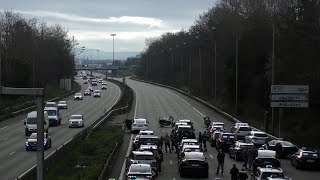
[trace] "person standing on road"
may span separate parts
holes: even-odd
[[[164,138],[165,148],[166,154],[167,152],[167,148],[169,148],[169,152],[171,153],[170,142],[170,138],[167,132]]]
[[[175,146],[174,143],[175,140],[173,130],[170,135],[171,148],[173,151]]]
[[[231,176],[231,180],[238,180],[239,170],[234,163],[233,166],[230,171]]]
[[[152,151],[155,158],[157,162],[157,169],[160,173],[161,171],[161,157],[158,151],[158,149],[154,149],[150,148]]]
[[[243,164],[242,168],[246,168],[247,170],[248,160],[248,149],[244,149],[243,152],[243,160],[244,164]]]
[[[202,140],[204,148],[204,151],[207,151],[207,147],[206,144],[208,137],[207,131],[204,131],[203,135],[202,136]]]
[[[250,149],[248,152],[248,160],[247,167],[248,165],[247,169],[251,170],[254,158],[255,158],[255,154],[256,148],[252,148],[254,149]]]
[[[220,149],[217,156],[218,161],[218,165],[216,173],[218,176],[219,172],[220,168],[221,168],[221,174],[224,175],[224,165],[225,153],[221,150],[223,149]]]
[[[275,149],[277,158],[280,158],[282,154],[282,145],[279,141],[277,144],[276,142]]]
[[[202,143],[203,139],[202,141],[203,137],[201,132],[199,132],[198,140],[200,148],[201,150],[202,148]]]
[[[164,137],[162,135],[160,138],[160,148],[162,149],[164,141]]]

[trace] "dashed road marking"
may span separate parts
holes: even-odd
[[[172,165],[172,160],[170,160],[170,165]]]
[[[204,114],[203,115],[200,111],[193,107],[193,109],[197,112],[202,116],[205,117]]]
[[[213,157],[211,154],[208,156],[211,156],[209,157],[213,159]]]
[[[15,152],[14,150],[13,152],[12,152],[9,154],[10,156],[16,153]]]
[[[189,103],[184,99],[180,98],[187,104],[190,105],[190,103]]]
[[[7,126],[0,128],[0,130],[3,130],[9,127],[10,126]]]
[[[9,139],[10,138],[4,138],[3,141],[5,141]]]
[[[176,178],[173,178],[173,180],[176,180]]]
[[[166,131],[162,130],[163,133]]]

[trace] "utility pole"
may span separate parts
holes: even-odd
[[[214,85],[215,83],[214,88],[214,94],[215,104],[217,100],[217,58],[216,60],[217,55],[215,54],[217,54],[216,47],[216,39],[214,39],[214,46],[215,50],[213,51],[215,51],[214,60],[214,69],[215,67],[214,74]]]
[[[189,94],[191,94],[191,64],[192,60],[191,62],[191,56],[189,56]]]
[[[238,115],[238,34],[236,34],[236,82],[235,87],[236,85],[235,92],[236,90],[235,95],[235,115]]]
[[[200,97],[202,94],[202,62],[201,53],[201,49],[199,46],[199,55],[200,69]]]
[[[275,83],[275,34],[274,17],[274,13],[275,3],[273,0],[273,14],[272,31],[272,39],[273,37],[272,42],[272,85],[276,84]],[[272,131],[273,136],[275,132],[274,123],[274,117],[275,113],[274,111],[274,107],[272,107],[271,111],[272,111],[271,117],[272,119],[271,121]]]
[[[111,34],[111,35],[113,38],[113,63],[111,64],[114,64],[114,36],[116,36],[116,34]]]
[[[183,70],[183,56],[181,54],[181,59],[180,63],[181,71],[180,71],[182,74]]]

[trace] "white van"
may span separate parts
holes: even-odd
[[[58,108],[56,107],[48,107],[44,108],[44,111],[47,112],[49,121],[49,126],[56,126],[60,124],[61,124],[61,115]]]
[[[33,133],[37,133],[37,111],[33,111],[29,113],[28,112],[27,118],[25,122],[25,135],[28,136]],[[48,113],[46,112],[44,112],[44,130],[47,134],[48,132],[49,126]]]

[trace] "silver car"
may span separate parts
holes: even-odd
[[[69,120],[69,128],[74,127],[84,127],[84,120],[83,115],[71,115],[70,119]]]
[[[74,96],[74,100],[82,100],[83,98],[81,93],[76,93]]]
[[[61,109],[67,109],[68,108],[67,103],[66,101],[59,101],[58,104],[58,108]]]

